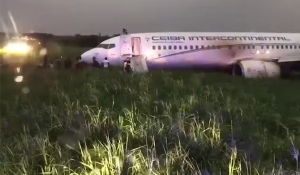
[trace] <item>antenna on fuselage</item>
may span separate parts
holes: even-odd
[[[127,35],[128,33],[127,29],[123,28],[122,30],[123,34]]]

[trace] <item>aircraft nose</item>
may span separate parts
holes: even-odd
[[[79,57],[81,57],[80,61],[87,62],[88,63],[92,61],[90,61],[94,55],[94,51],[92,50],[90,50],[85,52]]]
[[[81,56],[81,61],[88,63],[93,63],[93,58],[95,57],[97,61],[101,61],[105,58],[105,54],[103,50],[96,48],[94,49],[92,49],[83,53]]]
[[[91,51],[87,51],[85,52],[81,55],[81,59],[87,58],[88,57],[92,57],[92,52]]]

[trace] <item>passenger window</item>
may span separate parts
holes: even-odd
[[[255,49],[255,46],[253,44],[252,49]]]
[[[163,50],[166,50],[166,46],[163,46]]]
[[[297,49],[297,45],[294,45],[294,49]]]
[[[286,45],[286,49],[288,49],[288,45]]]
[[[187,46],[184,46],[184,49],[187,50]]]
[[[247,45],[247,49],[250,49],[252,47],[248,46]]]
[[[201,49],[204,49],[204,46],[202,44]]]
[[[191,44],[190,49],[193,50],[193,46]]]
[[[279,45],[277,45],[276,48],[279,49]]]
[[[173,49],[172,48],[172,46],[169,46],[169,50]]]
[[[183,49],[182,48],[181,44],[179,47],[179,50]]]
[[[157,48],[154,46],[152,46],[152,49],[155,50]]]
[[[261,49],[264,49],[264,46],[261,46]]]
[[[267,44],[266,49],[269,49],[269,46]]]
[[[293,45],[290,45],[290,49],[293,49]]]
[[[284,47],[285,46],[281,45],[281,49],[284,49]]]
[[[158,49],[159,50],[161,50],[161,46],[159,44]]]
[[[196,49],[199,49],[199,47],[200,46],[196,45]]]
[[[272,49],[276,48],[274,47],[276,46],[272,45]]]
[[[178,49],[177,48],[177,46],[174,46],[174,50]]]

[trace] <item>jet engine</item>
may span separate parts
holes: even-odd
[[[266,61],[258,60],[243,60],[234,65],[234,66],[232,70],[232,74],[235,76],[242,76],[246,78],[278,78],[281,76],[282,72],[281,67],[275,62]]]

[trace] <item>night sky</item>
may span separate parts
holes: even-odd
[[[300,32],[300,0],[148,0],[150,1],[142,0],[0,0],[0,14],[6,23],[11,24],[8,17],[7,12],[11,11],[21,32],[31,32],[29,31],[51,33],[60,35],[71,34],[109,34],[120,33],[123,28],[127,28],[129,33],[140,32],[194,31],[203,32]]]

